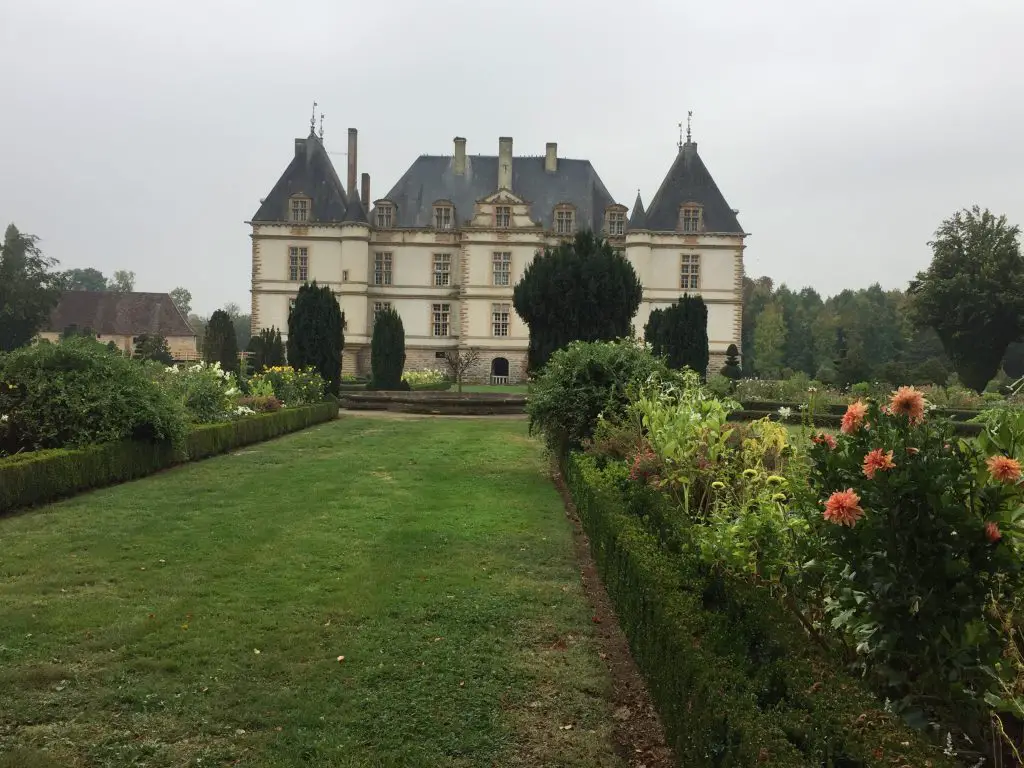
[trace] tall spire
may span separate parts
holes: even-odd
[[[319,131],[319,137],[322,143],[324,136],[324,114],[321,110],[320,116]]]
[[[646,215],[641,197],[640,190],[638,189],[637,195],[628,224],[628,230],[641,230],[646,228]]]
[[[318,105],[316,101],[313,101],[312,110],[310,121],[310,136],[315,136],[315,131],[316,109]]]

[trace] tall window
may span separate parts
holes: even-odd
[[[570,208],[561,208],[556,210],[555,215],[555,229],[557,234],[570,234],[575,230],[574,218],[575,212]]]
[[[492,304],[492,334],[496,337],[506,337],[509,335],[510,315],[510,304]]]
[[[393,206],[386,203],[382,203],[377,205],[377,228],[391,228],[393,221]]]
[[[450,253],[439,253],[433,255],[433,283],[435,287],[444,287],[451,285],[451,275],[452,257]]]
[[[308,280],[308,251],[306,247],[290,247],[289,252],[289,279],[292,281],[300,281],[304,282]]]
[[[434,225],[436,229],[451,229],[453,225],[453,207],[445,205],[434,206]]]
[[[681,274],[680,287],[684,290],[698,290],[700,286],[700,254],[682,254],[681,259]]]
[[[495,252],[492,256],[492,281],[494,286],[510,286],[511,261],[511,252]]]
[[[451,305],[447,303],[436,303],[432,305],[432,335],[438,337],[446,337],[450,335],[450,313]]]
[[[509,228],[511,224],[511,206],[496,206],[495,211],[496,227],[501,228]]]
[[[608,217],[607,230],[609,235],[620,235],[624,234],[625,224],[625,213],[621,211],[608,211]]]
[[[681,230],[685,233],[698,233],[701,228],[701,210],[699,206],[683,206],[680,213],[681,219]]]
[[[375,254],[374,269],[374,285],[392,285],[392,253],[388,252],[379,252]]]
[[[309,215],[309,199],[296,198],[291,200],[290,220],[293,222],[304,222],[308,221]]]
[[[375,322],[378,315],[382,312],[391,308],[391,302],[383,302],[379,301],[373,303],[373,321]]]

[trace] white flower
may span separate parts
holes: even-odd
[[[249,415],[256,414],[254,410],[246,406],[238,406],[235,410],[235,414],[241,416],[245,415]]]
[[[177,367],[172,365],[165,368],[166,372],[172,373],[176,373],[179,369]]]
[[[792,414],[791,408],[783,406],[778,409],[778,414],[781,419],[785,419],[789,418]]]
[[[6,414],[0,414],[0,423],[7,423],[10,417]]]
[[[233,386],[226,390],[226,394],[229,396],[232,396],[237,394],[241,391],[239,389]]]

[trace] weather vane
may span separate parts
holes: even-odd
[[[677,145],[681,150],[683,143],[683,125],[681,122],[677,124],[679,129],[679,140]]]
[[[686,139],[687,143],[692,143],[691,126],[693,111],[689,109],[688,113],[687,124],[687,130]]]
[[[311,134],[315,133],[315,125],[316,109],[318,105],[316,101],[313,101],[312,112],[310,122],[310,128]]]
[[[320,120],[319,135],[320,140],[323,141],[324,135],[324,114],[321,110],[320,116]]]

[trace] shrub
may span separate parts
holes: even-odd
[[[345,319],[337,299],[329,286],[318,286],[315,279],[312,284],[305,284],[299,290],[293,307],[289,315],[289,337],[287,341],[287,356],[290,364],[300,370],[311,368],[317,371],[324,382],[329,393],[336,396],[340,386]]]
[[[900,388],[883,410],[876,402],[851,404],[834,448],[822,441],[812,447],[810,483],[825,511],[815,518],[826,549],[822,556],[832,588],[829,606],[834,626],[844,631],[857,648],[861,665],[875,673],[890,696],[904,708],[925,698],[953,705],[952,716],[968,727],[986,719],[982,695],[992,688],[992,677],[1005,643],[987,608],[1006,604],[1021,582],[1021,562],[1015,551],[1016,521],[1024,496],[1018,461],[1003,454],[999,428],[979,444],[1001,458],[995,463],[979,446],[954,438],[951,424],[927,419],[923,396],[912,388]],[[1022,440],[1010,441],[1009,449],[1020,451]],[[982,734],[977,728],[971,735],[976,742]]]
[[[706,376],[709,362],[709,352],[707,330],[707,308],[702,297],[684,294],[679,300],[670,306],[653,311],[645,328],[645,341],[652,345],[653,354],[659,357],[664,356],[669,367],[675,369],[688,367],[697,372],[702,379]]]
[[[624,416],[628,403],[627,388],[646,381],[653,376],[668,380],[672,375],[662,360],[653,356],[648,349],[631,340],[621,340],[613,342],[575,342],[553,354],[544,369],[534,380],[526,407],[531,433],[538,431],[543,433],[549,447],[562,457],[571,449],[577,448],[592,437],[600,414],[611,420]]]
[[[133,355],[136,359],[147,360],[169,365],[174,361],[166,338],[161,335],[145,333],[135,338]]]
[[[272,395],[268,396],[249,396],[238,399],[238,406],[248,408],[256,413],[271,412],[275,412],[281,409],[282,405],[280,401]]]
[[[371,344],[371,366],[372,370],[371,383],[373,390],[397,390],[402,382],[402,374],[406,358],[404,326],[398,312],[388,306],[375,314]]]
[[[720,370],[720,374],[725,377],[734,380],[742,378],[742,370],[739,359],[739,350],[735,344],[730,344],[727,348],[725,364]]]
[[[412,387],[424,385],[438,385],[448,381],[446,374],[442,371],[438,369],[425,369],[406,371],[402,374],[402,380]]]
[[[325,381],[314,369],[298,370],[288,366],[271,367],[263,372],[252,377],[249,381],[250,395],[263,395],[272,394],[285,406],[290,407],[321,402],[325,399]]]
[[[239,366],[237,339],[233,322],[229,314],[223,310],[216,310],[212,314],[204,332],[203,347],[203,360],[209,364],[218,363],[224,371],[233,372],[237,371]]]
[[[4,358],[0,376],[0,414],[4,414],[6,426],[0,453],[51,448],[66,448],[131,439],[146,442],[165,442],[181,446],[186,430],[184,413],[168,394],[147,377],[142,366],[118,355],[111,354],[104,345],[88,338],[78,337],[55,344],[42,342],[12,352]]]
[[[190,421],[195,424],[214,423],[230,419],[235,411],[235,399],[240,393],[234,375],[222,369],[219,363],[210,364],[198,363],[167,367],[149,366],[151,374],[184,408]]]

